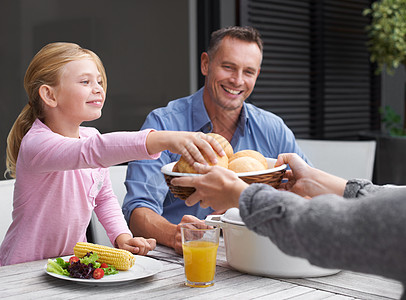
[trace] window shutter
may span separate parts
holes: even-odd
[[[339,0],[311,1],[287,0],[283,1],[271,0],[240,0],[241,25],[249,25],[258,29],[264,41],[264,57],[260,75],[253,93],[248,101],[258,106],[281,116],[297,137],[304,138],[333,139],[357,139],[359,132],[376,128],[379,121],[377,114],[379,88],[372,86],[377,80],[373,75],[373,68],[370,63],[366,45],[367,37],[365,28],[369,20],[362,15],[362,11],[371,4],[369,0],[355,0],[351,1]]]

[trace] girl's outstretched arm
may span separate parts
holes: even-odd
[[[154,154],[164,150],[168,150],[173,153],[181,154],[185,158],[188,163],[192,165],[195,161],[206,165],[206,161],[203,155],[205,155],[209,161],[216,165],[217,161],[216,151],[220,157],[226,155],[221,145],[212,137],[201,132],[170,131],[151,131],[147,137],[146,144],[147,149],[150,154]]]

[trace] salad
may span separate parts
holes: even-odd
[[[48,259],[47,267],[47,271],[61,275],[68,276],[73,278],[88,279],[94,278],[95,279],[100,279],[106,275],[110,275],[118,273],[117,269],[113,266],[106,263],[102,263],[98,262],[98,257],[97,253],[89,252],[82,258],[79,258],[75,256],[70,257],[69,261],[65,261],[65,260],[59,257],[54,260]]]

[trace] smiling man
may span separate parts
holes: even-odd
[[[263,43],[258,32],[252,27],[227,27],[212,33],[208,51],[201,54],[201,71],[205,78],[205,86],[192,95],[172,101],[165,107],[156,109],[147,116],[143,128],[154,128],[158,130],[182,130],[208,133],[212,132],[222,135],[230,142],[235,152],[247,149],[259,151],[266,157],[276,158],[279,154],[295,152],[308,161],[297,145],[293,134],[280,117],[244,102],[253,90],[260,71]],[[184,201],[174,197],[168,188],[160,170],[163,165],[179,160],[179,155],[164,151],[158,160],[150,161],[134,161],[129,163],[126,180],[127,194],[124,200],[123,211],[133,235],[155,238],[159,243],[175,249],[177,253],[182,253],[181,237],[179,224],[200,221],[213,212],[212,208],[201,208],[199,204],[187,208]]]

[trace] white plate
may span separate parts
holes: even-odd
[[[269,168],[265,170],[248,172],[242,173],[236,173],[238,177],[253,176],[267,174],[280,171],[286,169],[286,164],[284,164],[280,166],[275,168],[274,166],[277,160],[278,159],[270,158],[266,158],[268,165]],[[172,171],[174,166],[177,162],[173,162],[166,165],[165,165],[161,168],[161,172],[167,175],[172,176],[201,176],[201,174],[191,173],[184,173],[174,172]]]
[[[118,284],[124,283],[128,281],[135,280],[151,276],[161,271],[163,266],[161,262],[157,260],[147,257],[143,256],[135,255],[136,259],[135,265],[130,269],[126,271],[121,271],[117,274],[111,275],[107,275],[102,278],[97,280],[92,278],[88,279],[73,278],[68,276],[61,275],[47,271],[47,265],[45,265],[45,269],[46,273],[52,276],[57,278],[75,282],[93,285]],[[61,257],[66,261],[72,256],[70,256]]]

